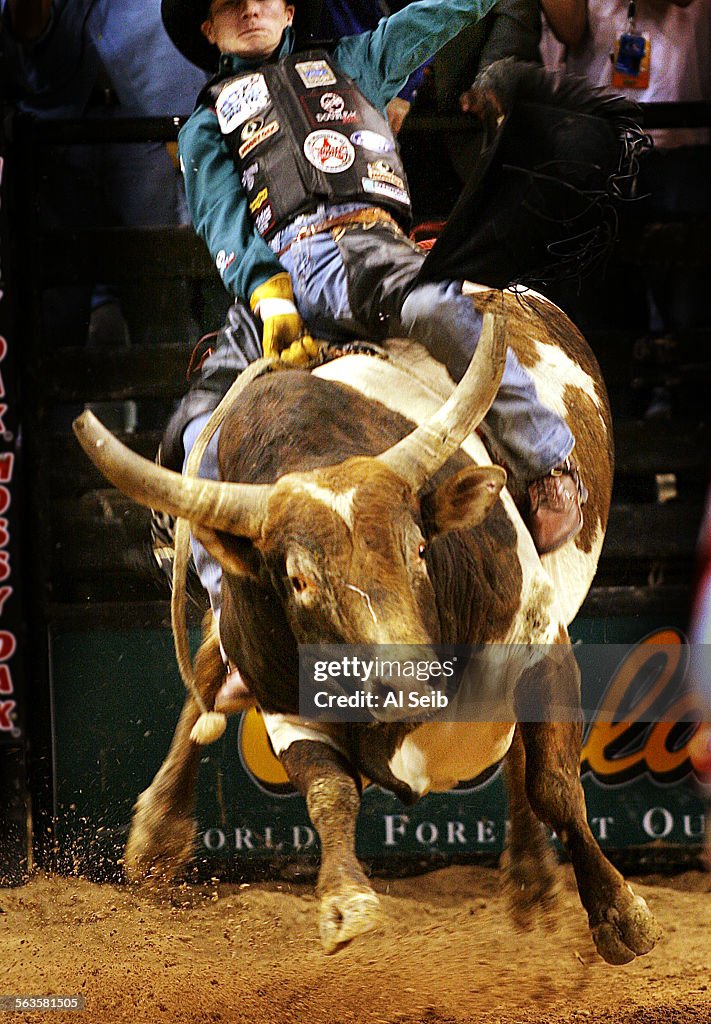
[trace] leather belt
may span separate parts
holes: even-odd
[[[278,259],[290,249],[293,244],[311,236],[341,227],[346,228],[357,224],[370,225],[380,222],[388,223],[399,231],[399,226],[393,217],[382,208],[374,207],[366,208],[327,218],[322,221],[302,227],[297,233],[277,254]]]

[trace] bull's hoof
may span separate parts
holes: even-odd
[[[380,904],[377,895],[371,890],[363,890],[350,887],[339,891],[325,894],[320,900],[319,923],[320,938],[324,951],[328,954],[334,953],[356,937],[373,929],[378,923]]]
[[[164,807],[161,801],[155,799],[149,789],[140,794],[134,808],[132,824],[123,859],[125,873],[130,881],[137,883],[163,883],[171,881],[180,873],[192,856],[195,840],[195,825],[191,818],[177,816]]]
[[[599,953],[609,964],[620,965],[631,962],[635,957],[649,953],[662,935],[662,930],[642,897],[635,894],[630,887],[626,886],[617,902],[605,910],[602,921],[592,926],[592,936]]]
[[[547,849],[538,850],[536,855],[526,852],[514,854],[508,849],[501,855],[499,866],[502,873],[503,889],[507,899],[510,914],[516,927],[522,930],[528,930],[532,928],[537,917],[541,916],[543,924],[551,928],[555,927],[559,890],[555,859],[551,851]]]

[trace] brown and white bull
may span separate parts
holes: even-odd
[[[227,655],[248,680],[264,714],[273,747],[306,804],[322,844],[319,923],[323,947],[330,952],[374,925],[379,903],[355,855],[355,833],[363,776],[410,801],[475,776],[507,755],[511,829],[505,868],[518,915],[550,901],[554,890],[553,862],[540,823],[556,831],[572,861],[581,899],[599,952],[610,963],[625,963],[653,948],[659,929],[647,907],[603,856],[588,826],[579,770],[582,727],[577,715],[558,723],[546,712],[563,691],[578,698],[579,680],[573,658],[561,658],[556,674],[523,669],[509,691],[510,720],[502,722],[443,722],[322,725],[298,720],[298,643],[569,645],[567,629],[591,584],[604,537],[612,485],[613,455],[609,406],[598,366],[583,339],[562,312],[545,299],[472,288],[472,300],[485,314],[485,328],[470,370],[444,406],[452,387],[444,371],[427,356],[410,357],[409,368],[365,355],[348,355],[310,373],[294,370],[264,374],[249,385],[221,428],[219,483],[179,477],[129,452],[86,413],[76,430],[89,455],[116,485],[142,503],[188,519],[193,530],[224,567],[220,634]],[[590,493],[582,533],[555,553],[540,559],[498,468],[473,430],[489,408],[500,379],[507,343],[534,377],[540,396],[565,416],[576,438],[575,457]],[[171,875],[189,858],[194,840],[194,791],[200,751],[188,738],[200,710],[188,697],[166,760],[148,789],[138,798],[125,858],[129,876]],[[209,706],[225,675],[216,635],[208,631],[196,660],[197,681]],[[537,722],[516,721],[517,694],[529,696],[532,686],[541,713]]]

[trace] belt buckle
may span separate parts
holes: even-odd
[[[304,225],[298,232],[294,239],[295,243],[307,238],[312,237],[316,232],[318,225],[313,224],[309,225]]]

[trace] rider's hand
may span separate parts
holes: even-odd
[[[311,338],[305,334],[303,322],[295,306],[291,280],[287,272],[283,272],[274,276],[262,285],[255,289],[250,298],[251,310],[261,318],[263,326],[263,339],[262,344],[264,356],[268,358],[282,358],[285,362],[296,363],[309,361],[308,343],[315,344]]]
[[[401,129],[404,122],[411,108],[411,103],[396,95],[387,105],[386,112],[391,129],[396,136]]]
[[[475,84],[460,96],[460,107],[463,112],[473,114],[479,118],[487,132],[491,133],[499,126],[505,115],[505,111],[498,97],[492,90],[485,87],[480,87]]]
[[[287,349],[283,349],[280,354],[281,361],[287,364],[296,366],[308,364],[314,360],[319,354],[321,345],[309,335],[304,335],[291,344]]]

